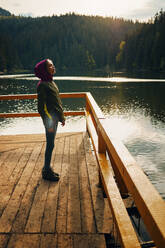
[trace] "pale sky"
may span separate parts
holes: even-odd
[[[48,16],[64,14],[71,12],[74,12],[78,14],[94,15],[107,16],[122,17],[128,19],[136,20],[137,19],[141,21],[146,21],[152,17],[154,17],[155,13],[160,11],[161,7],[165,12],[165,0],[0,0],[0,7],[5,9],[9,11],[15,15],[22,15],[35,17],[38,16]]]

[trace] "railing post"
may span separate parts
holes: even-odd
[[[111,165],[113,169],[115,175],[115,179],[118,185],[118,187],[123,198],[128,195],[129,192],[123,179],[118,169],[117,168],[117,167],[114,161],[113,156],[109,153],[111,152],[107,151],[110,159]]]
[[[85,98],[86,102],[86,107],[85,114],[86,112],[86,117],[89,115],[89,111],[90,109],[87,99],[87,97]],[[87,117],[86,120],[86,130],[88,133],[90,137],[90,134],[88,130],[87,119]]]
[[[98,136],[98,152],[100,153],[104,153],[105,155],[106,151],[106,145],[104,140],[99,129],[98,130],[97,132]]]

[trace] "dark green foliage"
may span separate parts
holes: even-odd
[[[0,71],[5,71],[9,72],[19,68],[33,70],[35,63],[44,58],[49,58],[53,60],[57,68],[57,72],[61,71],[63,74],[66,70],[75,73],[108,68],[113,69],[116,64],[116,56],[120,42],[125,37],[126,33],[133,31],[142,24],[137,23],[135,25],[132,21],[128,21],[111,17],[107,18],[96,16],[91,16],[75,15],[75,13],[58,16],[36,18],[13,16],[0,18]]]
[[[165,12],[161,11],[155,15],[155,20],[151,23],[143,24],[138,30],[134,31],[131,35],[127,35],[125,39],[125,44],[124,48],[122,52],[122,56],[119,61],[118,66],[127,70],[139,71],[139,70],[143,71],[147,70],[158,71],[165,71]],[[118,54],[117,58],[120,56]]]
[[[156,14],[154,20],[147,23],[131,22],[133,21],[110,17],[105,18],[97,16],[89,16],[69,14],[58,16],[36,18],[16,16],[0,16],[0,72],[11,72],[20,69],[33,70],[35,64],[40,60],[45,58],[49,58],[53,60],[57,68],[57,73],[83,74],[84,72],[96,70],[104,70],[109,74],[115,69],[125,69],[131,71],[138,70],[149,70],[160,71],[165,70],[165,51],[164,47],[165,41],[165,13],[162,9],[158,14]]]

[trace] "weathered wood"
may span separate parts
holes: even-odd
[[[6,235],[2,234],[0,234],[0,247],[2,248],[6,248],[8,242],[9,236],[9,235],[4,234]]]
[[[13,189],[17,183],[20,177],[25,166],[28,161],[32,151],[33,146],[31,144],[29,148],[28,146],[24,151],[24,156],[22,156],[17,165],[13,171],[10,177],[7,181],[3,179],[4,180],[1,180],[0,184],[4,184],[0,186],[1,187],[0,196],[0,215],[1,215],[3,210],[6,206],[12,194],[13,190]],[[18,151],[17,152],[18,154]],[[10,160],[10,157],[9,158]]]
[[[38,234],[13,234],[10,239],[8,244],[7,248],[23,248],[23,247],[27,248],[36,247],[34,248],[39,248],[40,242],[40,235]]]
[[[44,135],[19,135],[12,137],[8,136],[4,137],[0,140],[0,146],[7,144],[11,144],[11,150],[0,155],[7,167],[11,163],[10,158],[17,159],[12,170],[7,176],[8,180],[2,178],[0,190],[0,204],[1,208],[0,223],[0,247],[5,248],[39,247],[43,248],[66,247],[93,247],[104,247],[105,242],[104,235],[94,237],[97,233],[96,224],[96,214],[98,217],[98,208],[103,207],[99,203],[101,199],[97,200],[97,196],[92,197],[91,182],[89,178],[87,166],[87,159],[84,148],[85,144],[83,132],[73,133],[57,134],[51,164],[54,170],[60,174],[60,180],[57,184],[44,181],[41,176],[41,172],[44,161],[45,143],[45,139]],[[107,204],[104,203],[104,209],[100,210],[104,216],[104,223],[108,219],[111,214],[107,214],[109,209],[106,208]],[[15,155],[12,149],[17,144],[22,144],[22,147],[15,149]],[[105,227],[109,226],[105,223],[104,231],[108,231]],[[93,203],[93,198],[98,204]],[[98,178],[98,169],[96,174]],[[92,233],[93,236],[88,235]]]
[[[104,235],[100,234],[94,235],[92,234],[88,235],[84,234],[86,235],[76,235],[78,234],[74,235],[73,236],[74,247],[79,248],[92,248],[90,247],[99,248],[105,248],[107,247],[106,244]]]
[[[88,173],[86,164],[84,146],[84,138],[82,134],[79,134],[77,137],[77,150],[78,158],[79,172],[80,192],[80,197],[81,213],[82,233],[96,233],[96,226],[94,214],[93,206],[90,188]],[[84,242],[83,240],[82,244]],[[83,246],[86,247],[88,246]]]
[[[68,234],[67,235],[65,234],[66,235],[62,234],[58,234],[58,240],[57,247],[60,248],[73,248],[73,236]]]
[[[37,98],[37,94],[16,94],[18,95],[14,94],[16,95],[0,95],[0,100],[14,100],[29,99],[35,99]],[[84,91],[84,93],[82,92],[74,92],[72,93],[60,93],[60,97],[63,98],[85,98],[86,94]]]
[[[51,163],[54,171],[60,174],[60,180],[57,184],[56,182],[52,183],[49,184],[49,188],[47,197],[45,205],[43,220],[42,225],[42,232],[52,232],[52,233],[56,232],[56,228],[55,227],[57,220],[57,213],[59,193],[59,186],[61,179],[61,169],[63,157],[63,153],[64,147],[65,137],[61,137],[60,139],[56,138],[55,145],[55,150],[52,156],[52,160]],[[65,232],[65,230],[62,231]]]
[[[56,248],[56,247],[58,248],[57,243],[57,234],[45,234],[41,236],[41,239],[40,248]]]
[[[2,178],[5,183],[5,179],[7,182],[9,178],[17,165],[17,164],[21,157],[23,153],[24,149],[24,148],[25,147],[21,148],[11,151],[10,156],[9,155],[8,160],[4,161],[5,162],[1,165],[0,182],[2,182]]]
[[[45,203],[47,196],[49,184],[49,182],[45,181],[41,181],[41,182],[37,189],[34,199],[33,203],[28,220],[28,221],[25,228],[25,232],[29,233],[33,233],[40,232],[41,228],[42,219],[44,211]]]
[[[18,160],[13,159],[15,163],[16,160],[16,165],[9,178],[8,177],[8,181],[14,184],[17,184],[17,182],[19,179],[27,163],[34,148],[35,144],[33,143],[31,144],[30,144],[23,149],[23,154],[20,153],[21,157],[20,155],[19,160]],[[18,150],[17,151],[18,154],[20,149]]]
[[[42,148],[40,156],[39,156],[32,174],[26,189],[26,191],[21,202],[21,204],[19,208],[19,211],[16,217],[12,227],[12,232],[19,233],[20,233],[24,232],[25,228],[28,218],[34,198],[37,189],[38,183],[39,185],[39,180],[41,177],[41,168],[43,164],[45,146],[42,146]]]
[[[2,152],[0,151],[1,152],[0,155],[0,169],[1,171],[1,166],[8,157],[10,154],[9,152]]]
[[[67,219],[68,201],[68,182],[69,164],[69,146],[70,138],[71,137],[67,136],[62,144],[61,143],[60,150],[62,155],[61,158],[61,172],[59,186],[58,205],[56,210],[57,212],[56,231],[58,233],[66,233],[67,231]],[[57,160],[58,162],[58,157]]]
[[[70,233],[80,233],[81,231],[81,222],[80,205],[79,186],[79,173],[78,168],[77,149],[77,145],[73,135],[70,140],[70,154],[69,173],[69,182],[68,201],[68,206],[67,225],[67,232]]]
[[[85,248],[90,248],[88,240],[88,235],[73,235],[73,239],[74,247]]]
[[[90,247],[101,248],[105,248],[107,247],[106,244],[104,235],[98,234],[96,235],[89,235],[88,239],[89,239],[88,243],[89,241],[89,245]]]
[[[31,117],[40,117],[40,114],[36,112],[32,113],[0,113],[0,118],[17,118],[22,117],[20,118]],[[64,116],[81,116],[83,115],[84,117],[85,113],[84,111],[67,111],[69,112],[64,112]]]
[[[41,149],[41,146],[39,145],[34,149],[28,162],[26,167],[23,172],[20,179],[19,180],[9,201],[7,206],[3,212],[3,213],[0,219],[0,232],[4,232],[5,233],[10,232],[11,228],[12,228],[13,222],[18,211],[21,203],[22,198],[24,194],[29,180],[33,170],[35,166],[36,159],[37,159]]]
[[[16,95],[0,95],[0,100],[4,100],[2,101],[7,100],[14,100],[29,99],[36,99],[37,98],[37,94],[16,94],[18,95],[14,94]]]
[[[96,224],[98,233],[110,233],[112,230],[112,216],[109,209],[105,203],[103,195],[103,192],[100,186],[99,173],[99,169],[96,161],[92,155],[91,152],[90,148],[90,144],[87,136],[85,134],[84,139],[84,143],[85,155],[87,163],[87,167],[89,178],[90,185],[91,191],[92,200],[94,209]]]
[[[86,92],[71,92],[69,93],[60,93],[60,97],[63,98],[85,98],[86,96]]]
[[[90,93],[86,93],[86,100],[90,109],[90,110],[96,121],[96,123],[98,119],[105,119],[105,117],[102,112],[100,108],[99,107]]]
[[[104,140],[100,131],[98,130],[97,134],[98,132],[98,152],[101,153],[106,153],[106,144]]]

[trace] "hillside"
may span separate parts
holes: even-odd
[[[0,16],[11,16],[11,13],[8,11],[0,7]]]
[[[1,32],[0,41],[0,71],[6,71],[8,72],[19,69],[25,69],[32,70],[37,61],[44,58],[51,58],[55,63],[59,71],[64,71],[80,72],[105,69],[106,70],[113,70],[116,66],[116,55],[119,50],[119,45],[126,35],[131,33],[140,27],[142,24],[128,20],[120,19],[111,17],[107,17],[76,15],[74,13],[58,16],[33,18],[29,17],[11,16],[4,18],[0,18],[0,28]]]

